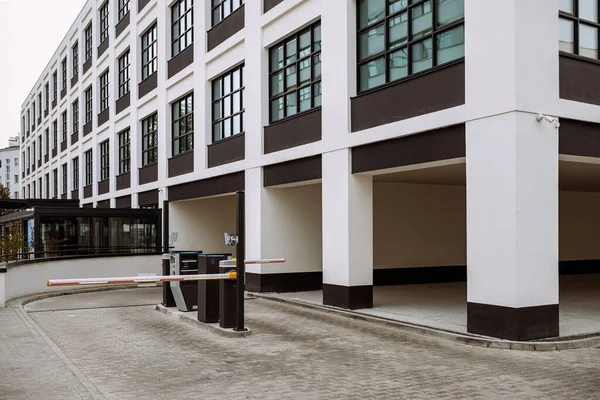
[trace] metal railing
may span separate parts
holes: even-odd
[[[0,261],[6,262],[47,259],[69,257],[78,257],[112,255],[145,254],[161,254],[161,248],[154,246],[150,247],[140,246],[97,246],[63,245],[58,248],[46,249],[38,251],[32,251],[13,253],[0,254]]]

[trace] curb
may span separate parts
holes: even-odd
[[[6,302],[6,306],[18,304],[24,306],[32,302],[48,298],[55,297],[84,293],[107,291],[124,289],[137,288],[137,284],[115,284],[117,285],[91,287],[72,289],[64,291],[59,291],[45,292],[23,296],[11,299]]]
[[[202,329],[208,332],[216,334],[223,337],[234,338],[245,338],[251,335],[252,333],[250,329],[243,331],[236,331],[229,329],[221,328],[217,322],[212,324],[199,321],[187,313],[170,309],[160,304],[155,307],[155,310],[172,317],[174,317],[180,321]]]
[[[579,349],[600,346],[600,335],[589,336],[564,340],[550,340],[525,342],[496,339],[483,336],[460,333],[378,317],[370,316],[331,306],[322,305],[260,293],[248,293],[248,296],[320,311],[326,313],[339,315],[351,319],[363,321],[413,334],[431,337],[462,344],[497,349],[528,351],[553,351]]]

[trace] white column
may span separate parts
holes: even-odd
[[[258,162],[263,152],[263,128],[268,122],[268,84],[269,80],[267,68],[267,51],[264,49],[261,24],[262,10],[262,1],[245,1],[245,25],[244,29],[245,35],[244,49],[245,57],[245,70],[244,79],[245,89],[244,96],[245,112],[244,116],[245,120],[245,161],[250,164]]]
[[[259,259],[263,257],[262,252],[262,237],[263,221],[262,214],[263,180],[262,167],[258,167],[245,170],[245,185],[246,229],[246,259]],[[249,265],[245,268],[248,274],[260,274],[262,271],[262,265]],[[257,291],[252,286],[247,289],[251,291]]]
[[[372,307],[373,261],[373,185],[371,176],[353,175],[351,171],[351,149],[344,149],[322,154],[322,178],[323,226],[323,303],[352,309]]]
[[[537,122],[534,114],[516,112],[494,116],[467,123],[466,151],[467,179],[467,216],[468,328],[470,332],[516,340],[527,340],[558,335],[558,129],[544,121]]]

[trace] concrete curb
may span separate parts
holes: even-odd
[[[119,285],[103,286],[89,287],[73,289],[62,291],[56,291],[33,294],[11,299],[6,302],[7,306],[16,304],[24,306],[32,302],[48,298],[75,294],[104,291],[137,288],[137,284],[117,284]]]
[[[463,344],[496,349],[531,351],[553,351],[579,349],[600,346],[600,335],[577,337],[566,340],[552,340],[523,342],[504,340],[443,330],[404,322],[366,315],[335,307],[315,304],[294,299],[283,298],[276,295],[260,293],[248,293],[248,296],[275,301],[300,307],[321,311],[325,313],[338,315],[353,319],[372,323],[377,325],[400,330],[404,332],[431,337]]]
[[[252,333],[250,329],[242,332],[235,331],[231,329],[225,329],[220,327],[218,323],[211,324],[198,321],[195,317],[196,313],[185,313],[177,310],[171,309],[160,304],[155,307],[155,310],[165,314],[169,316],[174,317],[180,321],[199,328],[211,333],[214,333],[220,336],[231,338],[245,338],[251,335]]]

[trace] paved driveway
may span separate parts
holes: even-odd
[[[160,289],[144,288],[58,297],[30,304],[28,313],[14,306],[0,311],[0,399],[69,399],[73,398],[148,399],[371,399],[436,399],[440,398],[485,399],[600,399],[600,348],[555,352],[526,352],[480,348],[411,335],[357,321],[260,299],[247,300],[247,322],[254,334],[246,339],[221,337],[179,322],[147,305],[160,302]]]

